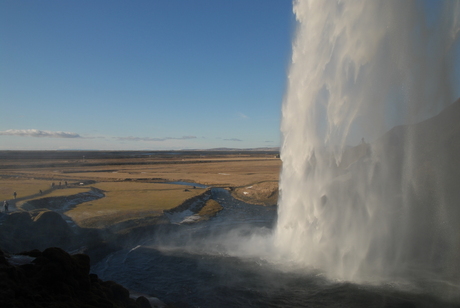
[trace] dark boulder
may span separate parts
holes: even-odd
[[[68,225],[61,216],[61,215],[55,212],[51,211],[40,211],[33,219],[35,228],[40,230],[43,235],[50,235],[60,233],[66,237],[72,233]]]
[[[141,296],[136,299],[136,303],[138,304],[140,308],[150,308],[152,307],[149,301],[146,297],[142,296]]]
[[[0,226],[0,247],[6,251],[13,252],[28,251],[34,249],[38,249],[42,250],[51,246],[58,246],[68,249],[76,239],[75,235],[67,223],[58,213],[48,210],[36,210],[31,212],[21,211],[13,212],[5,216]]]
[[[129,299],[129,292],[127,289],[113,281],[107,281],[102,283],[102,284],[106,289],[108,291],[107,293],[109,296],[109,298],[120,301],[125,301]]]
[[[5,225],[7,225],[10,227],[18,226],[19,225],[23,227],[27,227],[31,225],[32,224],[32,220],[30,214],[27,212],[20,211],[16,212],[13,212],[8,215],[5,222]]]
[[[21,253],[25,256],[36,256],[32,263],[15,266],[9,263],[8,258],[0,249],[0,307],[81,307],[93,308],[100,307],[126,307],[130,308],[147,307],[145,301],[131,299],[128,289],[112,281],[103,282],[95,275],[90,273],[90,260],[88,256],[81,254],[71,255],[59,248],[53,247],[40,252],[34,251]]]

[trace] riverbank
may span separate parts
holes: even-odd
[[[104,228],[83,228],[68,221],[63,213],[74,207],[78,207],[78,199],[82,202],[88,202],[88,198],[98,199],[105,197],[102,192],[93,188],[90,192],[77,194],[72,196],[52,197],[36,199],[22,204],[22,208],[13,213],[0,213],[0,247],[10,253],[1,253],[8,257],[3,268],[7,268],[9,272],[20,272],[27,277],[21,279],[23,286],[18,288],[16,280],[8,280],[8,284],[13,286],[6,289],[7,293],[22,292],[19,297],[8,295],[4,297],[4,302],[15,302],[25,305],[39,294],[47,298],[42,301],[43,307],[51,303],[58,303],[63,307],[67,307],[73,301],[79,304],[83,304],[67,293],[77,292],[80,285],[68,285],[69,281],[50,282],[50,286],[45,286],[37,292],[38,286],[34,285],[43,275],[48,276],[55,274],[45,274],[42,268],[36,266],[36,260],[40,259],[42,255],[41,250],[46,255],[54,245],[60,247],[51,249],[59,253],[58,261],[64,259],[71,260],[83,258],[88,265],[97,263],[108,255],[123,249],[129,249],[138,243],[156,234],[167,234],[179,228],[181,224],[197,223],[209,219],[218,213],[223,207],[215,200],[211,199],[212,190],[208,188],[201,194],[188,199],[179,206],[165,212],[161,221],[150,221],[146,219],[134,219]],[[109,295],[104,295],[106,302],[100,301],[98,297],[101,292],[95,294],[89,293],[85,297],[93,298],[90,303],[85,303],[86,307],[92,307],[91,303],[95,303],[93,307],[105,307],[108,302],[116,303],[112,307],[147,307],[145,301],[149,301],[150,307],[166,307],[158,298],[146,296],[139,300],[129,299],[130,292],[120,285],[113,282],[103,282],[94,275],[90,276],[91,288],[101,289],[105,288]],[[65,290],[63,297],[58,295],[61,290],[55,291],[55,284],[64,285]],[[112,296],[113,292],[112,287],[126,295],[121,298]],[[13,265],[7,260],[11,260],[19,264]],[[139,306],[139,301],[144,301],[143,305]],[[62,267],[58,264],[52,267]],[[71,276],[76,273],[66,273]],[[38,272],[41,276],[36,277]],[[49,260],[44,263],[49,264]],[[81,273],[76,276],[81,277]]]
[[[52,197],[35,198],[24,202],[18,202],[18,210],[8,213],[0,213],[0,248],[13,253],[33,249],[44,249],[53,245],[61,247],[69,252],[77,250],[90,254],[95,263],[107,254],[123,247],[128,247],[142,239],[155,234],[159,231],[168,231],[177,227],[174,225],[197,223],[209,219],[222,210],[222,206],[215,200],[211,200],[211,188],[194,189],[187,186],[174,184],[163,184],[175,187],[173,192],[185,193],[188,198],[182,197],[183,202],[174,207],[160,211],[145,210],[142,206],[129,208],[129,216],[118,204],[105,200],[105,203],[111,204],[111,215],[105,214],[101,215],[100,210],[94,203],[107,198],[107,193],[94,187],[88,187],[88,191],[75,194]],[[91,207],[94,212],[86,215],[95,214],[81,222],[73,219],[76,211],[85,211],[85,207]],[[66,192],[72,192],[72,189],[67,189]]]
[[[40,198],[23,203],[21,208],[13,212],[0,214],[0,277],[4,271],[8,276],[1,281],[7,285],[0,291],[2,307],[27,307],[40,296],[39,303],[34,307],[48,307],[52,304],[67,307],[81,306],[90,307],[165,307],[167,306],[155,297],[137,295],[127,290],[122,286],[112,281],[101,281],[95,274],[90,274],[90,264],[95,264],[109,254],[132,245],[159,232],[168,232],[177,227],[179,222],[169,220],[168,215],[187,213],[207,219],[218,212],[210,201],[210,188],[201,194],[188,199],[179,206],[172,209],[160,219],[156,221],[145,219],[132,219],[102,228],[83,228],[69,221],[63,213],[82,202],[103,198],[104,194],[93,187],[89,192],[69,196]],[[51,268],[59,268],[61,272],[57,273]],[[55,246],[61,248],[48,248]]]
[[[233,192],[256,183],[277,181],[281,160],[271,153],[219,153],[191,153],[156,155],[147,154],[87,152],[82,160],[76,159],[80,153],[41,152],[37,153],[20,152],[15,154],[0,152],[0,188],[0,200],[9,200],[11,213],[0,213],[0,249],[12,256],[18,253],[35,250],[43,251],[56,245],[71,254],[82,253],[89,256],[90,264],[95,264],[114,252],[129,249],[148,239],[160,234],[167,234],[190,224],[199,224],[217,215],[223,209],[218,200],[210,199],[211,189],[199,185],[176,185],[167,182],[188,182],[224,188]],[[257,202],[258,195],[251,195],[250,203]]]

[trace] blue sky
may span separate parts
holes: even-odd
[[[279,121],[291,49],[291,40],[295,26],[291,1],[243,0],[223,0],[75,1],[4,1],[0,1],[0,150],[44,150],[67,149],[128,150],[205,149],[219,147],[244,148],[280,146]]]

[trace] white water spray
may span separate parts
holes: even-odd
[[[460,203],[451,204],[458,194],[446,192],[444,185],[446,167],[421,152],[424,148],[420,130],[398,128],[388,137],[378,138],[395,125],[414,123],[434,115],[454,101],[453,86],[453,68],[460,30],[460,1],[443,1],[444,6],[430,21],[421,1],[299,1],[294,1],[294,10],[298,23],[289,76],[287,92],[283,105],[281,130],[283,135],[281,154],[283,166],[280,182],[279,216],[275,236],[275,245],[286,260],[298,264],[318,268],[328,273],[330,277],[355,281],[385,278],[404,273],[415,265],[452,276],[453,260],[460,257]]]

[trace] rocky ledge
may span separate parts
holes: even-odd
[[[143,296],[132,297],[127,289],[112,281],[102,281],[94,274],[90,274],[90,257],[84,254],[71,255],[60,248],[52,247],[46,249],[42,252],[38,250],[29,251],[14,255],[8,255],[0,250],[0,306],[5,308],[12,307],[60,307],[64,308],[69,307],[108,307],[115,308],[119,307],[142,308],[157,307],[152,301]]]
[[[120,245],[116,240],[110,241],[114,236],[103,230],[91,229],[85,229],[77,227],[71,227],[59,213],[45,209],[41,209],[30,211],[19,211],[6,214],[0,212],[0,249],[12,253],[16,253],[33,249],[43,250],[49,247],[56,246],[68,251],[74,251],[78,250],[88,254],[93,262],[97,262],[109,253],[120,249]]]

